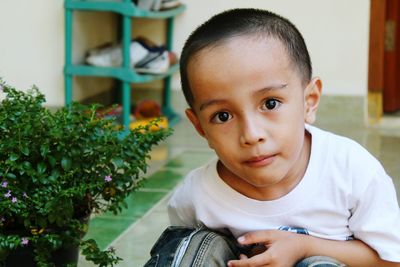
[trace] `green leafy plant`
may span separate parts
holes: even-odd
[[[116,213],[120,212],[126,205],[125,198],[139,186],[142,174],[146,172],[150,149],[169,135],[171,131],[164,129],[150,131],[151,125],[131,130],[124,130],[116,124],[113,119],[99,118],[97,114],[98,106],[87,106],[76,103],[53,112],[44,107],[45,97],[35,86],[25,93],[1,82],[0,88],[3,99],[0,104],[0,257],[4,258],[13,250],[29,246],[33,249],[34,259],[38,266],[53,266],[51,253],[63,247],[80,246],[82,253],[89,260],[100,266],[112,266],[122,260],[115,255],[113,250],[101,251],[94,240],[84,240],[83,236],[87,229],[87,218],[92,214],[110,211]]]

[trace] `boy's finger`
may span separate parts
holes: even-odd
[[[260,266],[264,266],[268,264],[268,257],[267,259],[266,255],[260,254],[253,257],[244,259],[236,260],[232,260],[228,262],[228,267],[249,267]]]
[[[277,231],[275,230],[263,230],[261,231],[256,231],[247,233],[244,235],[239,237],[238,240],[239,243],[245,245],[259,243],[269,243],[270,240],[272,240],[274,231]]]
[[[248,259],[248,257],[244,254],[240,254],[239,259],[240,257],[240,260]]]

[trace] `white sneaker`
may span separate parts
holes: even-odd
[[[138,0],[137,5],[138,8],[146,10],[150,10],[152,9],[154,0]]]
[[[139,62],[134,66],[134,70],[139,73],[156,74],[160,74],[164,73],[168,70],[170,66],[169,57],[169,53],[166,49],[162,52],[157,53],[159,54],[153,53],[151,53]]]
[[[153,4],[151,8],[153,11],[159,11],[161,9],[162,1],[163,0],[154,0],[153,3]]]
[[[162,0],[161,7],[160,5],[160,10],[172,9],[173,8],[177,7],[181,4],[179,0]]]
[[[113,45],[108,47],[98,48],[90,50],[86,58],[86,62],[91,65],[95,66],[104,67],[117,67],[122,65],[122,53],[121,44]],[[143,45],[136,41],[132,41],[130,47],[131,63],[131,67],[132,67],[143,59],[147,56],[149,52]]]
[[[151,9],[154,11],[166,10],[169,9],[174,8],[180,5],[181,4],[179,0],[154,0],[153,5]]]

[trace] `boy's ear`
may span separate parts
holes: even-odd
[[[321,97],[322,87],[322,82],[320,78],[316,77],[312,79],[308,85],[305,90],[305,122],[309,124],[310,124],[314,123],[316,119],[316,115],[319,103]]]
[[[205,134],[203,130],[197,117],[197,116],[193,110],[194,109],[189,108],[185,110],[186,115],[193,125],[198,133],[203,137],[205,137]]]

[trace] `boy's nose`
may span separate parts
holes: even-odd
[[[259,126],[256,119],[249,119],[243,124],[242,131],[240,138],[242,140],[240,140],[242,144],[247,146],[254,145],[258,143],[262,143],[266,141],[266,133],[263,129],[263,128]]]

